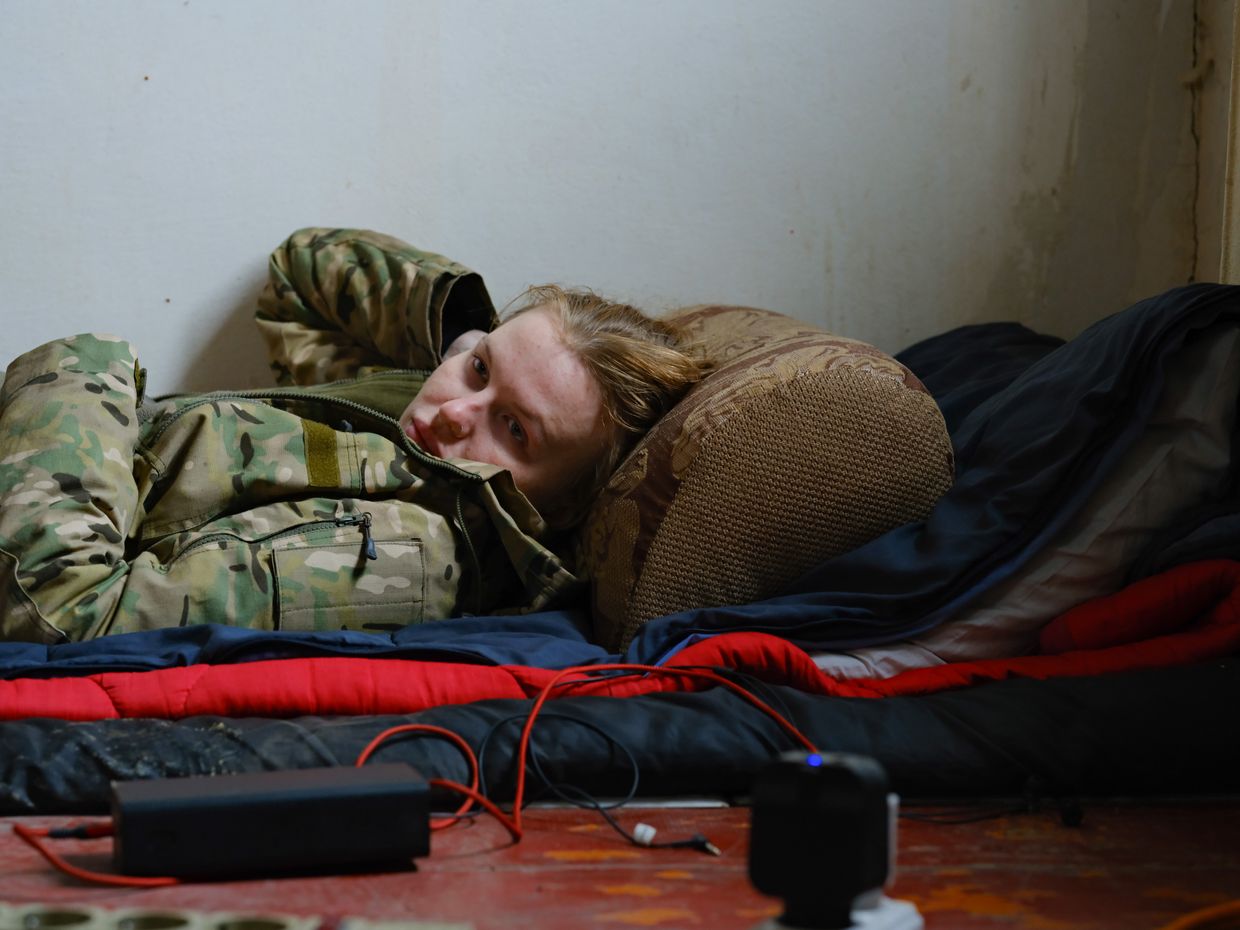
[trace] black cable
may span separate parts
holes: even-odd
[[[540,780],[541,786],[561,800],[580,808],[595,811],[620,835],[634,845],[652,848],[695,848],[718,856],[722,852],[703,834],[695,834],[689,838],[659,842],[653,842],[654,829],[644,824],[637,825],[644,829],[642,838],[628,831],[611,815],[610,811],[626,805],[636,797],[640,782],[640,767],[634,755],[625,744],[593,722],[552,711],[545,711],[539,714],[539,720],[546,718],[565,720],[582,725],[621,750],[628,759],[633,771],[633,780],[626,795],[607,806],[586,791],[574,785],[554,782],[542,767],[532,733],[527,750],[527,764],[532,774]],[[497,722],[489,728],[479,746],[478,752],[480,789],[485,795],[485,750],[491,738],[500,728],[509,723],[528,720],[527,714],[514,714]]]
[[[767,683],[756,677],[724,667],[708,665],[694,665],[679,667],[666,667],[670,674],[681,668],[687,671],[707,671],[729,680],[751,695],[774,707],[787,720],[795,724],[792,713],[779,693],[769,688]],[[568,715],[544,710],[538,717],[569,720],[581,724],[621,750],[628,758],[634,773],[634,779],[628,793],[621,799],[607,806],[606,809],[615,809],[627,804],[636,796],[640,777],[639,766],[632,752],[619,740],[595,723]],[[477,752],[479,771],[479,786],[481,793],[486,794],[485,751],[491,739],[501,727],[515,720],[527,721],[528,714],[514,714],[495,723],[487,731],[480,743]],[[552,784],[537,764],[532,730],[529,748],[530,761],[545,786],[551,788]],[[648,673],[615,670],[591,680],[640,676]],[[568,687],[579,684],[581,680],[567,680],[558,683],[557,687]]]
[[[626,795],[604,808],[609,809],[621,807],[636,797],[640,779],[640,768],[633,753],[625,744],[595,723],[558,712],[544,710],[539,715],[538,720],[549,719],[567,720],[585,727],[621,751],[628,758],[633,774],[633,781]],[[504,726],[515,721],[525,722],[529,715],[521,712],[499,720],[489,728],[480,743],[477,752],[480,793],[486,795],[486,749],[492,737]],[[527,760],[529,765],[538,775],[545,787],[550,787],[551,783],[538,763],[533,731],[531,731]]]
[[[721,851],[702,834],[697,834],[685,839],[657,842],[653,842],[654,829],[644,824],[639,824],[638,828],[645,827],[649,832],[643,839],[628,831],[610,814],[608,809],[586,791],[571,785],[559,785],[546,781],[547,786],[561,799],[578,807],[596,811],[615,831],[632,844],[652,848],[696,848],[714,855],[721,855]],[[580,798],[570,797],[566,792],[576,793]],[[539,772],[540,777],[546,778]]]
[[[781,694],[772,687],[770,683],[752,674],[735,669],[720,667],[701,667],[731,681],[753,696],[758,698],[778,711],[783,718],[796,726],[795,716]]]

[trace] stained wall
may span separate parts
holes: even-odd
[[[268,252],[288,231],[306,224],[370,226],[445,253],[481,271],[500,303],[543,280],[585,285],[658,309],[707,300],[768,306],[892,350],[964,322],[1009,318],[1067,336],[1135,299],[1214,269],[1230,49],[1231,0],[885,0],[881,3],[802,0],[489,0],[264,0],[128,0],[117,2],[3,0],[0,34],[0,286],[3,290],[0,365],[31,344],[66,333],[99,328],[137,341],[157,390],[259,385],[267,376],[249,318]]]

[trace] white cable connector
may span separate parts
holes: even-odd
[[[657,832],[656,828],[644,823],[638,823],[633,830],[633,835],[634,839],[639,845],[650,846]]]

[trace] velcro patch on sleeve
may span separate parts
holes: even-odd
[[[328,426],[312,420],[303,420],[303,428],[309,485],[317,487],[339,487],[341,479],[337,450],[337,435],[335,430]]]

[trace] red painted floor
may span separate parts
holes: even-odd
[[[53,872],[35,852],[0,828],[0,900],[11,905],[43,904],[143,911],[119,930],[174,930],[187,924],[153,918],[151,912],[182,909],[252,915],[304,915],[321,918],[309,926],[333,926],[343,917],[404,921],[426,930],[444,924],[482,929],[524,927],[542,930],[642,927],[730,929],[753,928],[780,911],[779,902],[757,894],[747,879],[748,810],[741,808],[685,809],[628,809],[620,813],[628,828],[640,820],[658,827],[660,840],[703,832],[724,852],[719,858],[690,850],[645,850],[628,845],[593,813],[568,810],[531,810],[526,815],[526,839],[512,847],[503,829],[488,819],[435,833],[431,857],[419,861],[417,871],[371,875],[272,879],[139,890],[86,886]],[[982,822],[950,825],[901,819],[897,877],[888,894],[916,903],[929,928],[1032,928],[1038,930],[1158,927],[1184,913],[1240,896],[1240,801],[1157,805],[1086,805],[1083,825],[1067,828],[1051,813],[1008,815]],[[79,864],[107,869],[111,840],[59,841],[55,847]],[[213,922],[197,930],[277,930],[279,924]],[[22,818],[28,824],[66,824],[74,818]],[[114,916],[106,913],[86,930],[118,926]],[[62,917],[60,930],[75,930]]]

